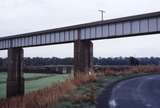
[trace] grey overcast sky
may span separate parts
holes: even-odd
[[[105,19],[108,19],[133,15],[146,13],[151,12],[160,11],[160,0],[4,0],[0,2],[0,37],[16,34],[29,32],[42,30],[71,25],[83,23],[100,20],[100,13],[97,11],[100,9],[106,10],[106,14],[104,16]],[[99,57],[103,57],[132,56],[141,57],[160,56],[160,35],[153,35],[151,36],[150,35],[146,36],[129,38],[116,39],[106,40],[94,41],[94,56]],[[41,47],[29,48],[25,48],[25,56],[28,57],[54,57],[52,56],[61,57],[73,57],[73,44],[64,44],[60,45],[54,45]],[[0,51],[0,57],[7,57],[7,51]]]

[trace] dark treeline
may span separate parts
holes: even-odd
[[[116,57],[114,58],[94,58],[94,64],[97,65],[159,65],[160,63],[160,58],[158,57],[152,57],[148,58],[146,57],[142,58],[126,57]],[[25,58],[24,60],[24,64],[27,66],[35,66],[52,65],[72,65],[73,63],[73,58],[55,58],[57,57],[49,58],[45,58],[36,57],[32,58]],[[7,59],[4,59],[0,58],[0,66],[7,66]]]

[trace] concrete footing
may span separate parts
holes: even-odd
[[[80,72],[88,73],[93,71],[93,46],[92,42],[88,40],[82,41],[79,40],[75,42],[74,45],[74,73],[75,75]]]
[[[7,97],[10,97],[19,95],[23,95],[24,93],[24,83],[23,70],[22,72],[23,66],[23,49],[21,48],[10,48],[12,49],[8,49],[8,71],[7,86]]]

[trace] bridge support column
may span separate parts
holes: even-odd
[[[78,75],[76,74],[80,72],[82,73],[82,72],[86,74],[90,74],[88,73],[93,71],[93,46],[92,42],[88,40],[82,41],[79,40],[75,42],[74,45],[74,76]]]
[[[23,49],[21,48],[10,48],[12,49],[8,49],[8,71],[7,86],[7,97],[10,97],[19,95],[23,95],[24,93],[24,81],[22,69],[23,69]]]

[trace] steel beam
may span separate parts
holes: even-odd
[[[119,18],[101,21],[99,21],[88,23],[71,26],[53,29],[29,33],[21,34],[5,37],[0,38],[0,50],[3,50],[11,48],[26,47],[49,45],[57,44],[68,43],[74,42],[78,40],[91,40],[106,39],[119,38],[137,36],[153,34],[159,34],[160,32],[160,12],[155,12],[153,13],[152,13],[137,15],[126,17]]]

